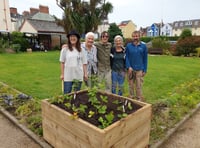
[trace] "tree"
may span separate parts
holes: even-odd
[[[11,35],[12,43],[14,48],[17,48],[15,49],[18,53],[18,50],[23,51],[23,52],[26,51],[26,50],[29,46],[29,42],[24,38],[24,34],[20,32],[14,31],[13,31]]]
[[[113,45],[114,41],[114,37],[117,35],[121,35],[123,38],[123,35],[121,29],[119,29],[119,27],[115,24],[117,23],[113,23],[111,24],[110,25],[110,26],[108,30],[109,36],[109,43],[110,41]]]
[[[191,30],[186,28],[186,29],[183,30],[180,36],[180,39],[185,39],[183,38],[188,37],[192,36],[192,34]]]
[[[84,33],[91,31],[95,32],[97,30],[98,26],[101,22],[102,18],[107,18],[108,14],[112,12],[113,8],[112,4],[108,2],[105,2],[105,0],[90,0],[89,2],[78,0],[55,0],[57,1],[57,5],[64,11],[62,20],[55,17],[57,21],[57,24],[63,26],[65,30],[65,31],[67,34],[70,30],[75,29],[81,34]]]

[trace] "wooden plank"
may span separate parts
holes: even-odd
[[[108,139],[109,142],[109,146],[111,146],[122,139],[123,138],[130,134],[130,132],[132,132],[139,128],[142,125],[147,122],[151,120],[151,106],[146,107],[142,108],[141,107],[140,111],[134,113],[129,115],[128,117],[122,119],[122,120],[117,122],[109,127],[105,129],[105,138]],[[108,143],[106,144],[107,146],[108,144]],[[106,131],[108,130],[109,132]],[[119,135],[121,136],[118,136]]]
[[[92,146],[90,144],[83,141],[79,138],[77,138],[74,134],[67,131],[63,128],[60,126],[56,126],[57,124],[52,122],[52,121],[53,120],[47,118],[42,121],[44,122],[43,126],[45,130],[44,138],[49,142],[52,146],[60,148],[66,148],[66,146],[69,147],[77,147],[77,148],[81,146],[81,148],[87,148]],[[51,121],[51,124],[48,123],[50,123]]]
[[[54,105],[50,104],[47,100],[42,100],[42,111],[43,121],[44,137],[49,143],[56,147],[62,148],[67,145],[71,147],[94,148],[92,147],[99,148],[103,148],[118,147],[117,142],[121,147],[121,143],[127,145],[127,146],[132,145],[134,140],[129,137],[135,136],[138,137],[149,137],[150,128],[151,112],[151,105],[142,102],[131,100],[135,103],[143,106],[142,108],[122,119],[116,122],[110,126],[105,129],[100,129],[89,123],[81,119],[76,119],[74,120],[70,118],[71,114],[61,109]],[[149,139],[150,138],[146,138],[147,140],[141,143],[139,143],[140,145],[148,143]],[[136,143],[142,139],[135,138]],[[147,128],[149,130],[143,130]]]
[[[139,146],[137,145],[143,145],[145,148],[146,144],[147,146],[149,142],[150,124],[149,126],[150,121],[143,123],[142,125],[133,131],[129,133],[130,134],[125,136],[127,137],[124,137],[112,146],[112,147],[116,148],[125,147],[129,148],[130,146],[130,148],[134,147],[135,148]],[[140,147],[138,148],[142,148],[144,147]]]
[[[80,119],[75,119],[75,120],[70,118],[71,114],[70,114],[63,110],[55,107],[54,105],[51,105],[47,102],[42,102],[42,115],[47,117],[47,118],[51,119],[51,122],[53,122],[60,126],[62,126],[64,129],[78,137],[87,143],[89,143],[92,145],[101,145],[103,140],[104,140],[104,131],[100,129],[99,129],[94,126]],[[81,120],[81,122],[79,121]]]

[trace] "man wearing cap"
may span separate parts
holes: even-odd
[[[81,85],[83,80],[87,80],[87,59],[84,52],[81,47],[80,39],[80,35],[75,31],[73,30],[67,35],[68,41],[67,46],[64,46],[61,50],[60,54],[60,58],[59,60],[61,64],[61,74],[60,79],[63,80],[64,92],[64,94],[69,93],[72,91],[72,88],[76,89],[73,91],[77,91],[81,89]]]

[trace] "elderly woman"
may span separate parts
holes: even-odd
[[[97,50],[96,46],[93,45],[94,41],[94,33],[92,32],[88,32],[85,37],[85,41],[81,46],[84,50],[86,54],[87,60],[87,69],[88,79],[89,80],[85,81],[87,86],[92,87],[93,87],[96,82],[97,84]]]
[[[111,62],[111,71],[112,89],[112,93],[120,95],[123,95],[123,88],[125,77],[125,50],[123,46],[123,40],[122,36],[118,35],[114,37],[114,46],[111,50],[110,58]],[[117,91],[118,89],[118,93]]]

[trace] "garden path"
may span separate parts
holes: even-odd
[[[158,147],[160,148],[199,148],[200,146],[200,140],[199,142],[200,136],[200,109],[198,109],[190,118],[179,127],[175,133],[166,140],[163,144]],[[26,134],[19,128],[9,120],[0,112],[0,143],[1,143],[0,147],[5,148],[9,148],[13,147],[20,148],[41,148],[41,146],[37,143],[30,137]],[[42,147],[49,147],[49,145],[46,145]]]
[[[160,148],[200,148],[200,113],[200,109],[198,109],[187,121],[180,126],[174,134],[168,138],[168,140],[161,145]]]
[[[2,148],[41,148],[41,146],[39,145],[31,138],[22,131],[2,114],[0,113],[0,146]]]

